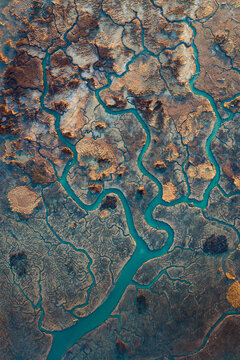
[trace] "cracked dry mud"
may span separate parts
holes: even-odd
[[[13,0],[1,2],[0,93],[0,253],[0,360],[51,360],[112,360],[116,359],[155,360],[236,360],[240,358],[239,336],[240,308],[240,163],[239,133],[240,81],[239,65],[240,0],[63,0]]]

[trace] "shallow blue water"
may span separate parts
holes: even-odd
[[[152,201],[146,211],[145,217],[150,226],[160,229],[166,230],[168,234],[168,238],[166,243],[161,250],[155,251],[150,251],[143,240],[138,234],[134,225],[133,219],[129,205],[123,193],[118,189],[111,189],[105,190],[93,204],[89,205],[84,204],[76,195],[67,182],[67,175],[72,166],[77,162],[77,155],[75,146],[62,136],[59,125],[60,119],[60,115],[56,112],[45,107],[44,101],[48,88],[46,76],[46,67],[49,60],[49,55],[47,55],[43,63],[44,73],[44,80],[45,90],[42,96],[41,101],[42,108],[47,112],[53,114],[56,119],[55,125],[59,138],[73,151],[74,157],[68,164],[65,169],[62,176],[59,180],[67,192],[69,196],[73,198],[79,206],[88,211],[95,209],[99,206],[104,196],[110,193],[115,193],[120,199],[124,208],[128,226],[130,233],[136,242],[136,249],[133,255],[122,271],[115,285],[111,290],[102,305],[86,318],[79,319],[72,327],[60,332],[53,332],[53,345],[47,360],[60,360],[67,350],[78,340],[84,335],[101,324],[106,320],[117,305],[126,288],[131,282],[134,275],[140,266],[148,260],[166,254],[171,246],[174,238],[174,233],[171,227],[166,223],[153,219],[152,214],[155,207],[159,204],[170,206],[181,202],[192,203],[203,210],[207,205],[210,191],[218,184],[220,174],[220,170],[211,150],[211,143],[218,130],[222,120],[213,99],[210,95],[197,89],[194,84],[199,74],[200,68],[198,60],[198,50],[193,42],[196,65],[196,73],[190,81],[191,90],[195,93],[208,99],[216,116],[217,120],[213,130],[206,143],[206,152],[209,159],[216,169],[216,175],[205,192],[203,201],[198,201],[193,199],[189,199],[189,193],[176,201],[171,203],[165,203],[162,199],[162,187],[160,182],[143,167],[142,160],[151,140],[151,135],[149,129],[135,109],[119,111],[110,111],[104,104],[101,99],[100,90],[96,91],[96,95],[99,101],[104,107],[106,111],[112,114],[133,113],[145,131],[147,136],[146,142],[140,153],[138,160],[139,169],[158,186],[159,192],[157,196]],[[186,20],[189,26],[191,26],[194,32],[194,36],[196,35],[195,30],[190,22]],[[209,337],[211,332],[210,331],[204,341]],[[110,86],[110,76],[109,83],[106,87]],[[41,329],[41,320],[39,325]],[[135,57],[131,60],[134,61]]]
[[[60,359],[68,349],[71,346],[82,336],[91,330],[100,325],[107,319],[116,306],[128,284],[131,282],[132,278],[139,267],[146,261],[152,258],[161,256],[167,252],[172,245],[173,237],[173,231],[168,224],[161,222],[154,221],[149,217],[149,221],[153,226],[157,223],[158,228],[161,228],[167,231],[169,235],[165,246],[160,250],[153,252],[149,250],[146,244],[138,234],[135,228],[130,208],[124,194],[118,189],[112,188],[104,191],[93,204],[89,205],[84,204],[76,195],[71,188],[66,180],[67,174],[76,161],[77,155],[75,147],[62,136],[59,125],[60,117],[58,113],[45,107],[44,103],[44,99],[48,90],[46,75],[46,67],[49,56],[47,55],[43,63],[44,73],[44,80],[45,90],[41,99],[42,108],[46,111],[54,115],[56,119],[55,127],[58,135],[65,144],[70,147],[74,154],[74,158],[66,167],[62,177],[59,180],[67,192],[74,200],[81,207],[87,211],[95,209],[100,205],[102,200],[107,194],[114,193],[120,198],[125,211],[129,231],[136,242],[136,249],[131,258],[122,271],[114,287],[103,304],[89,316],[81,319],[72,327],[61,332],[54,332],[54,342],[50,353],[47,359]],[[150,142],[150,134],[148,129],[148,140],[139,158],[142,158]],[[134,112],[140,122],[140,118],[134,109],[129,112]]]

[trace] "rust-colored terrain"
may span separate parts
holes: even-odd
[[[240,76],[240,0],[234,0],[24,0],[12,0],[2,11],[0,19],[0,181],[0,360],[22,359],[27,360],[113,360],[117,359],[154,360],[239,360],[240,282]]]

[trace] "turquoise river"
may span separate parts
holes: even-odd
[[[94,92],[99,102],[105,109],[105,111],[113,115],[117,114],[130,113],[134,114],[146,133],[147,137],[146,143],[142,149],[138,158],[138,164],[140,171],[158,186],[158,194],[149,205],[145,213],[145,217],[148,224],[154,228],[166,230],[168,234],[168,238],[165,244],[160,250],[154,251],[150,251],[144,241],[138,234],[134,225],[133,219],[129,205],[123,193],[118,189],[113,188],[109,189],[105,189],[94,203],[90,205],[84,204],[73,191],[67,181],[67,176],[69,171],[77,161],[77,154],[75,146],[64,137],[60,130],[60,115],[55,111],[48,109],[45,105],[45,97],[48,91],[46,68],[49,63],[49,54],[47,53],[43,62],[44,86],[44,91],[41,98],[41,107],[48,113],[54,115],[55,119],[55,128],[58,135],[62,142],[72,150],[74,157],[66,166],[61,177],[58,177],[58,179],[70,197],[82,208],[88,212],[99,207],[102,200],[107,194],[114,193],[119,197],[125,210],[125,214],[129,231],[136,243],[136,247],[135,252],[122,270],[120,275],[115,284],[102,304],[90,315],[75,322],[75,325],[65,330],[57,332],[51,332],[53,339],[53,344],[47,360],[60,360],[71,346],[87,333],[102,324],[110,317],[112,312],[117,305],[125,290],[129,284],[134,283],[132,279],[137,270],[142,264],[150,259],[162,256],[168,252],[173,242],[174,236],[173,229],[166,223],[155,220],[152,216],[153,211],[158,204],[166,206],[173,206],[178,203],[190,203],[202,210],[203,214],[208,202],[210,192],[214,187],[218,185],[220,174],[219,166],[211,150],[211,143],[217,133],[220,126],[223,121],[218,111],[215,103],[211,95],[203,91],[198,90],[195,86],[195,82],[199,75],[200,69],[198,58],[198,50],[193,40],[191,45],[194,51],[196,68],[196,73],[190,80],[190,87],[193,93],[197,94],[204,97],[209,100],[217,119],[212,132],[206,142],[206,152],[209,159],[216,169],[216,174],[206,190],[202,202],[189,198],[190,192],[188,181],[184,169],[187,158],[183,164],[182,169],[188,189],[188,193],[172,203],[167,203],[162,200],[162,187],[160,182],[150,173],[143,166],[142,160],[151,140],[150,130],[135,108],[119,111],[109,110],[102,101],[100,94],[101,90],[111,85],[111,77],[117,74],[110,74],[108,77],[108,85]],[[212,331],[230,312],[228,312],[221,317],[208,333],[203,342],[203,347]],[[193,21],[187,19],[183,21],[191,27],[193,31],[193,39],[196,35]],[[148,51],[144,44],[144,33],[142,28],[143,53]],[[41,326],[41,322],[43,317],[43,309],[41,308],[42,315],[39,322],[39,327],[41,331],[46,332]],[[136,59],[135,55],[125,69],[128,71],[128,66]],[[233,229],[239,235],[236,229],[229,224],[225,224]],[[89,270],[90,272],[91,259],[89,259]],[[65,33],[65,39],[68,45],[67,36]],[[158,57],[150,52],[151,56]],[[178,357],[173,355],[172,359]],[[230,113],[229,121],[232,115]]]

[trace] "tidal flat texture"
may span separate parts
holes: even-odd
[[[0,360],[240,360],[240,50],[240,0],[2,0],[0,23],[0,278]]]

